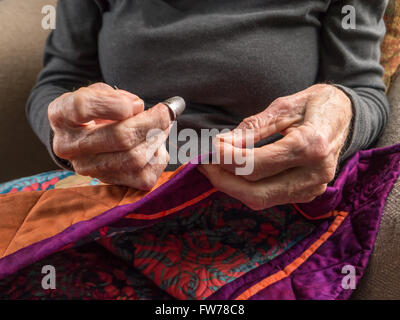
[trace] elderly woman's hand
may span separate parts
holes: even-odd
[[[326,190],[326,186],[334,178],[339,155],[348,134],[352,116],[352,108],[350,99],[339,89],[331,85],[317,84],[305,90],[293,95],[276,99],[265,111],[246,119],[232,132],[218,136],[214,143],[220,159],[220,164],[203,165],[198,168],[211,182],[216,188],[229,195],[238,199],[254,210],[258,210],[281,204],[309,202]],[[276,142],[262,147],[253,149],[254,168],[252,173],[244,176],[235,175],[235,171],[240,165],[234,161],[243,155],[244,135],[239,141],[235,141],[238,131],[243,132],[243,129],[252,129],[256,142],[278,132],[282,133],[284,137]],[[228,156],[232,159],[231,164],[223,160]]]
[[[56,99],[49,105],[48,112],[50,123],[54,133],[53,144],[54,153],[61,158],[69,160],[77,173],[97,178],[106,183],[123,185],[144,190],[150,189],[164,170],[169,160],[169,155],[163,143],[168,135],[170,124],[170,113],[168,107],[163,104],[159,104],[144,112],[144,103],[140,98],[124,90],[116,90],[103,83],[98,83],[63,95]],[[153,129],[161,129],[162,134],[152,139],[148,139],[148,132]]]

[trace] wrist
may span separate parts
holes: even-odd
[[[343,160],[343,156],[349,148],[351,144],[353,134],[354,120],[354,108],[352,100],[347,91],[346,91],[340,86],[336,85],[332,85],[340,96],[343,101],[343,108],[345,109],[343,113],[346,123],[346,127],[342,147],[341,145],[339,156],[339,161]]]

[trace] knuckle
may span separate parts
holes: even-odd
[[[314,198],[314,194],[313,192],[309,192],[310,188],[308,188],[308,192],[305,186],[310,182],[307,182],[309,181],[298,184],[294,183],[288,183],[287,188],[287,198],[288,202],[300,202],[298,203],[308,202],[312,201]]]
[[[98,82],[94,83],[88,86],[88,88],[98,90],[111,89],[112,91],[112,87],[107,84],[103,82]]]
[[[329,156],[330,152],[329,144],[326,138],[319,134],[315,134],[312,136],[312,140],[309,144],[310,147],[307,149],[309,158],[314,161],[322,161],[326,159]]]
[[[85,105],[86,97],[86,95],[89,89],[87,88],[80,88],[74,92],[73,95],[73,103],[76,108],[78,108]]]
[[[290,107],[291,104],[290,103],[287,97],[280,97],[276,98],[273,102],[273,104],[279,105],[281,107]]]
[[[242,122],[242,127],[248,129],[258,129],[263,127],[264,122],[260,115],[254,115],[244,119]]]
[[[89,166],[84,165],[82,162],[78,161],[72,161],[72,165],[76,173],[83,176],[87,176],[91,175],[91,173],[88,167]]]
[[[308,150],[306,141],[305,136],[303,132],[299,130],[295,130],[290,135],[293,146],[295,146],[295,151],[301,152],[306,151]]]
[[[335,169],[332,167],[328,168],[324,168],[320,174],[320,179],[322,183],[327,183],[331,182],[334,179],[335,175]]]
[[[153,173],[148,173],[143,176],[140,181],[139,189],[147,191],[152,189],[156,183],[157,182],[157,178],[155,174]]]
[[[259,211],[264,209],[267,208],[263,205],[263,201],[254,199],[254,200],[244,202],[245,205],[251,209],[255,211]]]
[[[250,208],[253,210],[258,211],[263,210],[272,206],[270,199],[271,198],[269,194],[260,194],[256,195],[253,195],[247,198],[244,203]]]
[[[57,102],[57,99],[53,101],[49,104],[48,111],[48,116],[50,123],[54,124],[58,122],[59,118],[59,110],[56,106]]]
[[[68,159],[70,155],[70,151],[69,144],[67,144],[61,141],[58,137],[58,135],[56,135],[53,139],[53,151],[56,156],[63,159]]]
[[[84,176],[90,176],[91,174],[90,175],[89,171],[82,167],[80,167],[76,165],[74,167],[75,172],[79,175]]]
[[[85,120],[84,119],[86,112],[85,113],[87,106],[87,93],[89,89],[87,88],[81,88],[74,92],[73,97],[73,109],[72,111],[77,121],[81,122]]]
[[[293,111],[294,108],[296,108],[297,104],[293,102],[293,100],[288,96],[284,96],[286,97],[279,97],[272,102],[271,106],[274,110],[274,114],[275,113],[282,116]]]
[[[60,144],[53,142],[53,151],[56,156],[60,158],[65,159],[67,155],[66,154],[65,150]]]
[[[153,128],[157,129],[161,129],[163,130],[169,127],[170,123],[170,112],[168,107],[162,104],[159,104],[147,110],[146,112],[149,116],[149,120],[151,121],[152,125]]]
[[[62,109],[66,107],[62,104],[65,104],[66,98],[72,94],[70,93],[66,93],[55,99],[49,104],[47,112],[48,114],[48,118],[50,122],[53,126],[59,127],[63,124],[63,120]]]
[[[308,170],[305,174],[305,176],[303,180],[299,185],[301,191],[302,190],[309,189],[318,184],[321,183],[322,177],[320,173],[320,172],[313,170]]]
[[[158,164],[164,167],[165,168],[168,164],[170,160],[170,156],[164,145],[158,149],[156,155],[157,155],[156,157],[158,161]]]
[[[318,196],[323,195],[321,194],[325,193],[326,189],[327,189],[327,185],[325,184],[318,186],[315,191],[315,197]]]
[[[136,145],[137,139],[137,132],[134,128],[130,128],[126,126],[121,125],[114,127],[114,144],[115,142],[117,148],[123,150],[127,150],[132,148]]]
[[[80,173],[82,169],[80,163],[77,161],[74,160],[70,161],[71,164],[75,172],[75,173],[80,174]]]
[[[146,155],[141,151],[136,149],[134,149],[129,152],[128,158],[125,160],[124,167],[125,167],[129,170],[136,171],[145,167],[147,163],[146,159]]]

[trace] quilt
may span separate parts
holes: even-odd
[[[197,162],[188,163],[174,172],[165,172],[151,191],[145,192],[120,186],[106,185],[95,179],[80,176],[68,171],[55,171],[0,184],[0,299],[132,299],[149,300],[194,299],[199,300],[246,299],[348,299],[353,292],[366,267],[374,244],[386,198],[400,173],[400,144],[389,147],[360,151],[347,162],[332,185],[320,196],[310,203],[281,205],[258,211],[251,210],[240,202],[215,189],[197,169]],[[43,288],[44,269],[47,265],[54,268],[56,287]]]

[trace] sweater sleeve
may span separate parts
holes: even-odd
[[[383,17],[388,0],[332,0],[330,7],[322,19],[320,56],[319,81],[331,83],[335,85],[346,93],[352,102],[353,110],[352,128],[346,145],[342,151],[341,160],[348,158],[360,149],[365,149],[373,145],[379,137],[387,121],[389,112],[389,104],[385,94],[385,86],[382,80],[383,70],[380,64],[380,44],[385,33],[385,26]],[[348,13],[345,9],[343,14],[342,10],[345,5],[351,5],[355,10],[355,29],[345,29],[342,25],[344,19]]]
[[[55,162],[60,166],[69,169],[68,165],[54,155],[52,148],[52,132],[47,114],[48,105],[55,99],[64,93],[68,92],[97,81],[103,81],[98,60],[97,40],[102,21],[102,14],[100,4],[92,0],[59,0],[57,6],[56,27],[50,34],[45,45],[44,60],[44,65],[42,70],[27,102],[26,111],[28,120],[34,131],[45,145]]]

